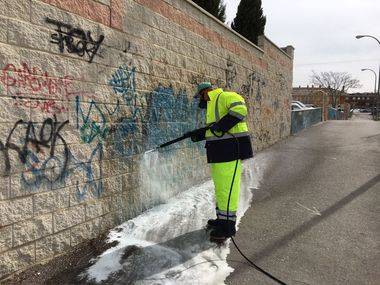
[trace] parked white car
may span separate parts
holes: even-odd
[[[314,109],[313,107],[309,107],[302,103],[303,102],[297,101],[292,101],[291,108],[292,106],[292,110],[305,110]]]
[[[295,103],[291,103],[291,108],[292,112],[294,110],[303,110],[301,106]]]

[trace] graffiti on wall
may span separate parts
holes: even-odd
[[[136,81],[136,68],[126,64],[119,67],[111,76],[109,83],[117,99],[116,103],[111,107],[106,106],[106,104],[100,104],[93,99],[89,103],[81,102],[78,96],[76,100],[77,128],[80,132],[81,140],[86,143],[90,143],[95,140],[99,142],[103,141],[109,138],[118,154],[122,156],[128,156],[140,153],[177,136],[183,132],[195,128],[199,112],[194,100],[189,99],[185,90],[175,91],[171,86],[167,87],[159,84],[152,92],[137,92]],[[143,109],[139,102],[139,98],[143,98],[146,105]],[[83,106],[87,106],[85,112]]]
[[[87,103],[88,108],[86,112],[84,109],[83,104],[81,104],[80,96],[76,96],[76,126],[80,133],[80,137],[82,141],[86,143],[90,143],[97,139],[101,141],[105,140],[110,131],[110,128],[107,124],[106,118],[102,110],[94,100],[91,100],[89,104]]]
[[[262,90],[265,85],[266,85],[266,81],[262,78],[258,77],[257,82],[257,89],[255,98],[256,102],[261,102],[262,98]]]
[[[232,59],[228,59],[227,62],[227,67],[225,71],[226,75],[226,87],[227,89],[231,89],[235,81],[237,74],[236,66],[235,66],[231,60]]]
[[[138,47],[133,43],[129,41],[125,40],[124,39],[122,46],[122,51],[125,53],[129,52],[130,53],[134,54],[138,53]]]
[[[287,80],[283,74],[279,72],[277,72],[276,75],[276,84],[275,82],[278,92],[272,95],[276,96],[275,97],[272,104],[272,108],[277,111],[280,107],[280,102],[282,98],[286,98],[286,94],[288,94],[288,90],[287,83],[286,85]]]
[[[59,50],[62,54],[65,50],[65,46],[67,52],[76,54],[81,57],[88,56],[88,62],[92,62],[100,47],[104,39],[104,35],[100,35],[96,41],[91,35],[91,31],[85,31],[80,28],[76,28],[69,24],[58,21],[50,18],[46,18],[46,23],[56,26],[56,33],[51,34],[51,43],[58,45]]]
[[[41,123],[29,121],[19,120],[15,123],[13,127],[8,133],[5,140],[0,140],[0,151],[2,176],[8,176],[13,172],[20,171],[19,164],[23,165],[24,168],[21,174],[21,178],[22,186],[31,191],[39,189],[42,185],[46,185],[49,189],[66,185],[68,181],[73,183],[72,179],[68,179],[72,174],[80,171],[82,176],[86,177],[85,183],[75,180],[78,198],[83,199],[89,191],[98,196],[103,192],[103,186],[101,181],[95,181],[94,176],[102,176],[101,158],[102,160],[102,146],[97,146],[87,161],[81,161],[73,155],[66,141],[63,136],[62,131],[70,121],[59,122],[55,116],[51,118],[47,118]],[[98,173],[95,175],[94,167],[95,161],[100,165],[97,168]]]
[[[145,121],[147,125],[146,129],[147,131],[145,135],[148,149],[152,148],[174,138],[183,133],[196,128],[196,124],[200,121],[203,116],[197,111],[197,102],[194,100],[190,100],[185,90],[179,90],[176,92],[171,86],[167,87],[160,85],[149,94],[148,100],[148,106]]]
[[[135,79],[136,75],[136,67],[130,67],[126,64],[119,67],[113,75],[109,81],[109,85],[110,85],[117,96],[117,106],[119,106],[121,100],[124,104],[129,105],[136,106],[136,83]]]
[[[123,104],[121,107],[130,109],[129,115],[119,118],[116,125],[112,127],[113,131],[112,133],[116,151],[123,156],[127,156],[139,153],[145,150],[153,148],[162,143],[175,137],[184,132],[194,128],[197,121],[196,116],[196,103],[188,98],[185,90],[179,90],[177,93],[171,86],[167,87],[159,85],[151,92],[143,93],[139,95],[145,99],[147,105],[144,109],[137,103],[138,95],[136,89],[136,68],[127,65],[123,65],[112,75],[109,84],[117,97]]]
[[[273,101],[272,106],[275,111],[279,109],[280,101],[279,103],[279,99],[277,96]]]
[[[71,176],[75,176],[75,173],[80,173],[84,176],[85,182],[74,180],[75,185],[76,189],[76,196],[79,201],[84,200],[87,196],[91,195],[98,198],[101,196],[104,191],[104,187],[102,179],[103,175],[103,168],[102,163],[104,154],[103,151],[103,144],[99,143],[95,147],[91,152],[91,154],[88,160],[82,160],[82,161],[74,156],[70,150],[69,155],[70,166],[66,174],[67,180],[72,182]]]
[[[90,193],[99,197],[103,191],[103,184],[101,178],[103,174],[102,166],[104,144],[109,142],[112,150],[120,157],[127,157],[141,153],[194,128],[204,117],[197,108],[197,102],[189,97],[184,89],[175,91],[173,87],[160,84],[150,92],[137,92],[136,79],[136,67],[129,65],[122,65],[110,76],[109,85],[115,97],[115,104],[105,104],[97,101],[95,97],[87,92],[75,91],[73,85],[73,78],[66,76],[62,78],[55,78],[38,68],[23,63],[19,66],[10,63],[3,68],[0,79],[0,88],[4,89],[15,101],[15,105],[24,108],[33,108],[45,114],[45,119],[41,122],[18,120],[0,142],[0,153],[2,160],[1,174],[5,176],[20,173],[22,187],[31,191],[37,191],[43,187],[50,189],[69,186],[76,187],[77,199],[82,200]],[[67,111],[70,102],[75,106],[75,116],[74,126],[79,132],[79,138],[84,145],[75,145],[75,149],[64,140],[65,129],[69,124],[69,120],[59,121],[56,115]],[[78,151],[79,147],[90,148],[92,152],[80,160]],[[49,105],[42,106],[38,105],[40,101],[49,101]],[[143,107],[141,101],[145,102]]]
[[[251,72],[247,77],[244,84],[240,87],[240,93],[245,96],[248,97],[250,97],[252,93],[253,89],[253,85],[256,79],[256,74],[255,72]]]
[[[233,88],[233,84],[235,83],[237,75],[237,70],[235,65],[229,57],[227,60],[226,67],[224,71],[225,72],[225,76],[224,80],[225,80],[224,88],[229,89]],[[203,74],[192,74],[189,81],[192,85],[197,85],[202,82],[208,81],[212,83],[213,85],[218,87],[222,87],[224,81],[220,78],[214,79],[207,76]]]
[[[191,83],[193,85],[197,85],[202,82],[205,81],[209,81],[209,80],[205,75],[199,74],[192,74],[190,78],[189,83]]]
[[[202,82],[212,82],[210,83],[214,86],[222,86],[223,82],[223,80],[219,78],[216,79],[208,77],[208,76],[200,74],[192,74],[192,75],[189,80],[189,83],[195,86]]]
[[[43,71],[36,67],[30,67],[27,63],[22,63],[19,67],[13,64],[7,64],[2,70],[0,76],[0,85],[10,97],[14,99],[14,105],[21,108],[29,108],[49,114],[57,114],[68,111],[65,102],[69,97],[74,95],[69,91],[73,80],[70,76],[65,76],[61,78],[55,78],[51,76],[45,71]]]
[[[77,119],[76,126],[80,133],[81,140],[86,143],[91,143],[95,140],[102,143],[110,134],[114,134],[114,139],[122,141],[125,134],[137,131],[135,123],[140,113],[140,109],[136,103],[137,99],[136,95],[135,68],[129,68],[128,65],[123,65],[117,69],[109,81],[109,85],[116,96],[116,104],[101,104],[94,99],[89,102],[81,102],[81,96],[76,96],[76,117]],[[131,105],[133,108],[131,116],[120,116],[121,109],[130,107]],[[112,126],[111,121],[115,123]],[[120,135],[121,131],[124,135]]]
[[[22,172],[21,177],[22,186],[29,191],[38,191],[41,187],[46,186],[50,189],[65,187],[70,186],[75,187],[76,200],[81,201],[90,195],[99,198],[104,190],[102,180],[98,179],[103,176],[102,162],[103,158],[103,146],[99,144],[92,150],[88,159],[81,160],[77,158],[69,147],[65,150],[63,160],[63,153],[56,151],[54,156],[47,158],[41,157],[41,154],[36,152],[30,152],[26,165],[26,170]]]
[[[252,97],[253,94],[256,102],[261,102],[262,96],[262,89],[266,84],[266,80],[261,75],[254,71],[248,75],[246,79],[244,84],[240,87],[240,90],[241,94],[247,97]],[[257,84],[256,89],[256,93],[255,90],[255,84]]]
[[[280,86],[280,90],[282,91],[286,91],[286,83],[287,81],[284,75],[283,74],[278,72],[277,74],[276,72],[276,76],[278,77],[277,81],[279,82]]]
[[[58,122],[55,116],[54,119],[50,118],[45,119],[40,128],[36,123],[29,121],[28,122],[21,120],[17,121],[9,132],[5,142],[0,140],[0,150],[3,156],[4,170],[3,176],[9,175],[11,168],[10,151],[14,151],[21,163],[28,166],[28,170],[35,169],[37,161],[41,161],[38,157],[39,155],[44,156],[43,163],[40,165],[45,169],[54,164],[56,160],[61,160],[63,168],[52,181],[56,181],[62,177],[62,173],[67,169],[68,149],[65,141],[60,132],[69,121]],[[56,148],[58,144],[62,146],[60,155],[57,155]]]
[[[3,68],[0,75],[0,87],[14,102],[14,106],[23,109],[32,110],[46,114],[46,118],[41,122],[18,120],[6,134],[5,138],[0,138],[0,154],[2,159],[0,171],[3,176],[7,176],[16,171],[20,171],[19,167],[20,163],[24,167],[21,176],[21,181],[26,189],[36,189],[46,184],[48,188],[67,183],[69,175],[79,170],[87,179],[87,183],[78,182],[78,192],[82,198],[89,191],[85,189],[90,188],[98,193],[102,192],[102,186],[100,182],[95,182],[91,178],[94,174],[92,163],[95,154],[99,157],[100,147],[95,148],[95,152],[89,161],[81,162],[71,152],[64,138],[62,131],[69,122],[67,120],[62,122],[57,121],[57,115],[68,111],[68,102],[79,93],[73,91],[73,78],[69,76],[55,77],[37,67],[32,67],[25,63],[18,65],[9,63]],[[84,139],[90,140],[93,135],[91,131],[87,136],[83,135]],[[84,92],[80,92],[82,98],[93,97]],[[12,171],[12,163],[15,164]]]

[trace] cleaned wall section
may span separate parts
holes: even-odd
[[[265,37],[260,38],[259,48],[251,44],[190,2],[183,0],[83,0],[0,0],[0,36],[0,278],[63,254],[81,243],[98,236],[114,226],[165,200],[208,176],[202,143],[194,144],[188,141],[177,144],[159,155],[147,156],[144,152],[164,142],[202,125],[204,114],[197,109],[197,103],[192,99],[196,83],[207,80],[218,86],[239,91],[246,99],[250,112],[248,120],[256,150],[263,149],[290,134],[290,112],[293,47],[280,49]],[[157,176],[164,182],[159,185],[151,185]]]

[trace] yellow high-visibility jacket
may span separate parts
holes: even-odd
[[[206,123],[208,126],[214,123],[218,123],[221,119],[227,115],[237,118],[237,123],[224,133],[220,132],[212,132],[211,130],[207,130],[205,134],[206,141],[207,157],[209,163],[225,162],[240,159],[246,159],[253,156],[252,146],[247,124],[245,119],[247,115],[247,108],[243,97],[237,93],[224,91],[220,87],[209,92],[208,95],[210,99],[207,103],[206,119]]]

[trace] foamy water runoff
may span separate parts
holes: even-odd
[[[233,270],[225,260],[229,252],[229,242],[220,248],[208,241],[208,237],[204,228],[208,219],[215,217],[215,208],[213,183],[210,181],[182,192],[175,196],[170,198],[170,193],[165,193],[165,172],[159,152],[151,152],[141,163],[149,163],[149,167],[153,170],[146,182],[152,188],[145,195],[154,199],[158,199],[164,203],[153,208],[111,230],[108,236],[108,242],[118,242],[118,244],[101,254],[84,274],[88,280],[98,283],[106,282],[113,284],[224,284],[224,280]],[[266,163],[266,158],[264,154],[259,154],[253,159],[248,160],[243,163],[243,172],[238,215],[238,223],[251,203],[253,189],[258,189]]]

